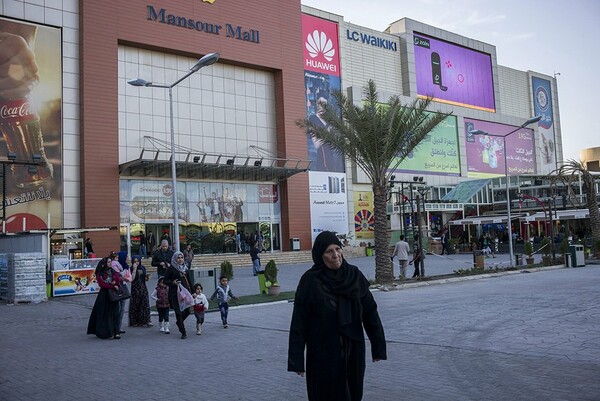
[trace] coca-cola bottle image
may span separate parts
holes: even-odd
[[[53,167],[48,161],[45,153],[39,115],[32,107],[28,98],[20,99],[0,99],[0,130],[6,141],[8,152],[14,152],[17,161],[25,161],[29,162],[38,161],[41,165],[19,165],[15,164],[11,166],[14,181],[17,186],[24,187],[37,185],[53,177]]]
[[[38,162],[38,165],[26,165],[22,163],[13,164],[11,168],[14,184],[20,187],[34,186],[52,178],[53,174],[53,167],[48,161],[45,153],[39,115],[33,107],[31,102],[32,90],[39,80],[38,68],[35,54],[33,50],[37,28],[32,25],[4,19],[0,19],[0,83],[0,130],[6,142],[8,152],[15,154],[17,162]]]

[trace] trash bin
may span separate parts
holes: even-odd
[[[300,246],[300,239],[298,238],[291,238],[290,241],[290,249],[293,251],[300,251],[301,247]]]
[[[584,249],[583,245],[571,245],[569,246],[569,250],[571,257],[571,267],[576,267],[585,266],[585,260]]]
[[[258,271],[257,274],[258,281],[260,294],[267,294],[268,290],[266,284],[266,279],[264,273],[264,271]]]
[[[522,266],[523,264],[523,255],[521,254],[515,254],[515,266]]]
[[[485,260],[484,256],[483,251],[479,250],[475,250],[473,253],[473,267],[475,268],[479,268],[483,269],[484,267],[484,260]]]
[[[373,256],[373,248],[371,247],[367,247],[365,248],[366,250],[366,256]]]

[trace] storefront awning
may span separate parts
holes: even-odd
[[[281,182],[296,174],[307,171],[311,162],[307,160],[277,158],[256,156],[197,153],[190,152],[184,153],[179,150],[176,154],[176,175],[178,179],[221,180],[267,182]],[[170,152],[144,149],[138,158],[119,165],[120,176],[131,177],[138,177],[167,178],[171,177],[171,167]]]
[[[473,225],[496,224],[506,224],[507,220],[507,216],[506,215],[502,216],[487,216],[475,217],[453,220],[447,222],[452,225]]]
[[[588,209],[575,209],[571,210],[562,210],[554,211],[552,217],[553,220],[563,220],[584,219],[589,218],[589,214]],[[549,219],[547,213],[542,212],[538,212],[532,215],[523,217],[519,220],[526,222],[540,221],[544,221]]]

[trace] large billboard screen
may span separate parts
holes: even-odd
[[[413,34],[416,76],[417,80],[417,94],[424,97],[431,96],[435,101],[487,111],[495,112],[495,104],[491,55],[437,39],[418,33]]]
[[[401,172],[409,172],[429,174],[457,176],[460,175],[460,159],[458,141],[458,135],[457,118],[454,116],[448,116],[433,130],[429,133],[416,149],[407,156],[398,167],[396,171]],[[397,158],[391,163],[395,165]]]
[[[475,178],[487,178],[505,175],[506,171],[509,175],[536,174],[533,134],[533,130],[514,126],[464,118],[465,130],[467,165],[467,176]],[[476,135],[473,131],[480,131]]]
[[[6,220],[5,225],[6,232],[11,232],[47,228],[48,215],[54,227],[63,227],[62,202],[62,43],[61,30],[57,28],[0,18],[0,153],[5,160],[15,162],[5,165],[4,187]]]

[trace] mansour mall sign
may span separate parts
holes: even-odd
[[[174,26],[180,28],[187,29],[209,34],[220,35],[239,40],[253,43],[260,44],[260,33],[258,30],[244,27],[234,24],[226,23],[223,25],[215,23],[203,21],[196,19],[174,14],[169,14],[166,9],[162,8],[158,10],[151,5],[147,5],[147,20]]]

